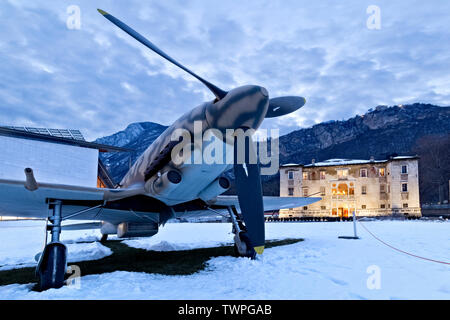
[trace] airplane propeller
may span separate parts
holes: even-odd
[[[226,96],[227,92],[221,89],[198,75],[172,58],[160,49],[154,44],[136,31],[121,21],[110,14],[100,9],[97,9],[104,17],[128,34],[141,43],[159,55],[188,73],[197,79],[207,87],[216,97],[219,100]],[[305,104],[306,100],[301,97],[279,97],[277,98],[273,98],[269,100],[269,107],[265,118],[279,117],[295,111],[300,108]]]
[[[138,41],[162,57],[169,61],[183,70],[190,74],[204,84],[219,100],[223,98],[228,93],[209,82],[199,76],[172,58],[147,39],[130,27],[118,19],[106,12],[100,9],[97,9],[104,17]]]
[[[264,249],[265,241],[264,215],[263,198],[259,163],[251,160],[256,159],[256,153],[251,135],[245,141],[245,148],[241,149],[245,154],[245,159],[238,159],[239,147],[236,137],[234,143],[234,171],[236,188],[239,204],[251,244],[256,253],[262,254]]]

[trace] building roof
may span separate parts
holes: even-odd
[[[56,137],[67,138],[77,140],[85,141],[84,137],[80,131],[76,129],[56,129],[42,128],[28,127],[10,126],[6,126],[6,128],[7,128],[24,131],[29,132],[42,134],[49,135]]]
[[[350,159],[330,159],[305,165],[301,164],[295,164],[293,163],[281,165],[280,167],[306,167],[304,168],[313,167],[337,166],[348,165],[357,165],[366,164],[381,163],[385,163],[390,161],[403,160],[418,159],[418,156],[394,156],[384,160],[372,160]]]
[[[129,152],[134,151],[130,149],[84,141],[84,138],[79,130],[55,129],[36,128],[26,127],[0,127],[0,136],[4,136],[35,140],[43,141],[76,146],[86,148],[97,149],[101,152]]]

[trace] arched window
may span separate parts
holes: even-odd
[[[348,188],[347,184],[343,183],[342,183],[338,185],[338,190],[337,190],[339,195],[348,195]]]

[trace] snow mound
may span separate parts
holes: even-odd
[[[176,251],[189,250],[201,248],[207,248],[220,246],[225,245],[229,245],[232,243],[226,243],[215,241],[210,241],[199,243],[174,243],[166,241],[161,241],[157,243],[151,243],[149,239],[145,239],[126,240],[122,242],[133,248],[142,249],[150,251]]]
[[[91,243],[81,243],[67,244],[68,254],[68,262],[75,262],[91,260],[96,260],[101,259],[112,254],[112,250],[104,246],[98,242],[93,242]]]

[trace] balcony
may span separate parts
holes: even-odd
[[[401,174],[401,181],[408,181],[408,174]]]
[[[336,195],[332,195],[332,199],[335,200],[349,200],[353,201],[355,200],[355,196],[353,195],[340,195],[334,194]]]

